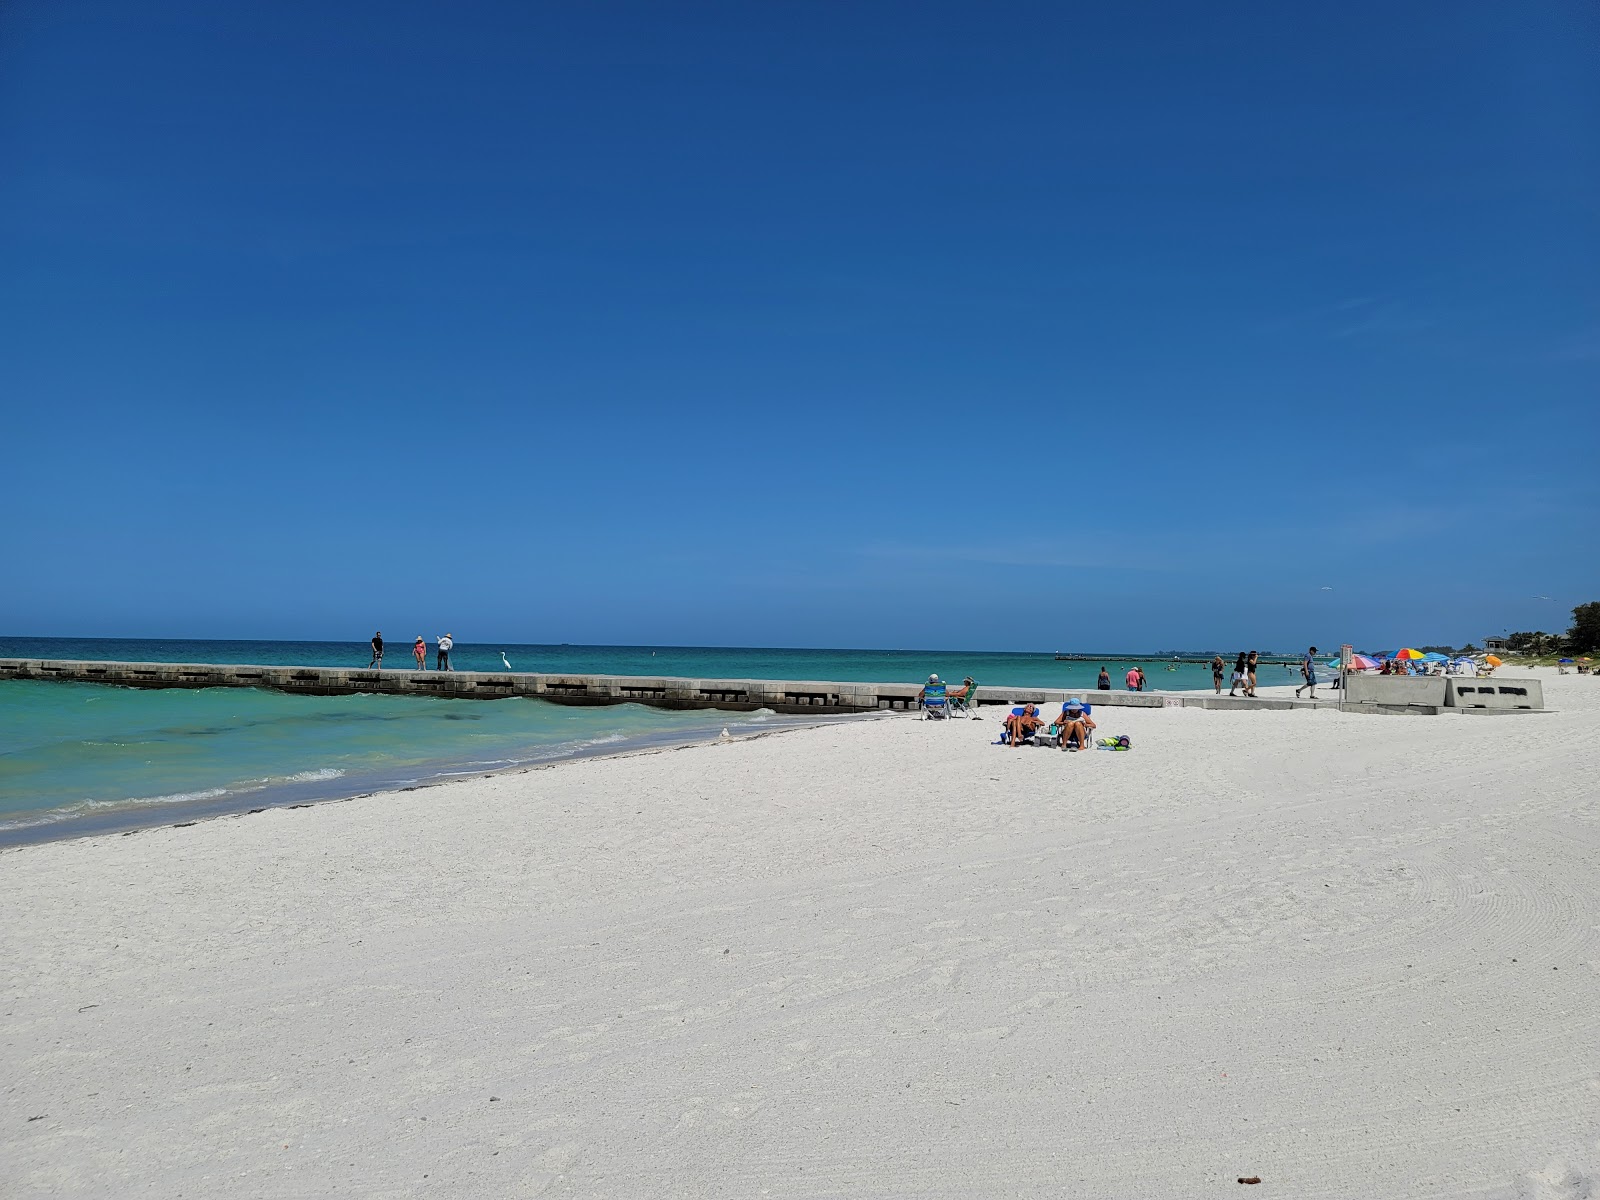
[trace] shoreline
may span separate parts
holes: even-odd
[[[88,838],[126,837],[160,827],[186,828],[202,822],[407,793],[467,781],[543,770],[573,762],[661,753],[720,743],[720,735],[701,732],[690,736],[671,731],[624,736],[620,741],[585,745],[576,749],[493,768],[441,772],[428,778],[375,784],[372,777],[389,771],[342,774],[330,779],[297,781],[287,780],[254,789],[229,790],[225,796],[180,801],[132,800],[98,815],[74,816],[0,829],[0,852]],[[732,734],[730,741],[744,741],[831,724],[877,719],[895,714],[824,714],[811,719],[777,716],[774,727]],[[729,726],[740,724],[735,718],[754,714],[730,714]]]

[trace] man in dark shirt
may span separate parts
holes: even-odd
[[[1221,686],[1224,679],[1225,663],[1221,655],[1215,655],[1211,662],[1211,667],[1215,693],[1221,695]]]
[[[375,632],[371,640],[372,659],[368,666],[381,668],[384,645],[381,632]]]
[[[1310,699],[1316,700],[1315,689],[1317,682],[1314,657],[1317,652],[1316,646],[1311,646],[1302,662],[1301,669],[1305,682],[1294,690],[1298,699],[1303,689],[1310,688]]]

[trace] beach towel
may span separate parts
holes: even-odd
[[[1114,751],[1126,751],[1131,749],[1131,740],[1126,734],[1098,739],[1097,748]]]

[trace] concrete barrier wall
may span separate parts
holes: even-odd
[[[1480,678],[1448,677],[1448,705],[1466,711],[1539,711],[1544,708],[1541,681],[1535,678],[1491,677]]]
[[[575,705],[639,703],[657,707],[741,711],[768,709],[789,714],[825,714],[916,710],[919,684],[644,677],[496,672],[389,670],[348,668],[0,659],[0,678],[48,679],[153,688],[253,687],[317,695],[372,693],[483,699],[522,696]],[[1207,693],[1137,693],[981,685],[977,697],[979,704],[1012,706],[1028,702],[1057,707],[1074,696],[1099,707],[1182,707],[1279,709],[1312,705],[1288,701],[1217,697]]]
[[[1435,708],[1446,706],[1446,677],[1425,677],[1352,674],[1347,677],[1344,698],[1347,704],[1377,704],[1387,706],[1424,707]]]

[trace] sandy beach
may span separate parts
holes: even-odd
[[[1102,709],[1100,733],[1129,733],[1132,753],[998,749],[998,711],[979,722],[876,719],[670,752],[588,761],[399,793],[0,852],[0,1194],[8,1197],[1011,1196],[1576,1197],[1600,1193],[1600,680],[1542,672],[1549,714],[1512,717],[1376,717],[1337,713]]]

